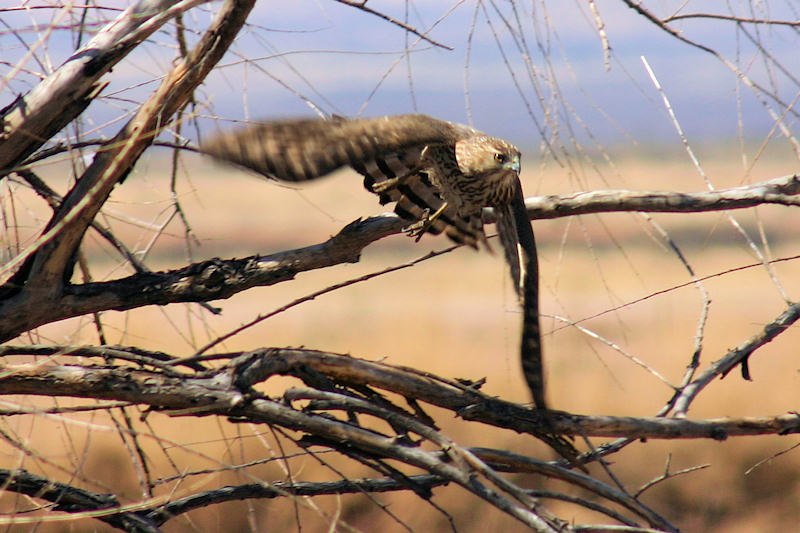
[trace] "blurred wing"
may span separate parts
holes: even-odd
[[[425,145],[454,143],[458,136],[466,133],[464,127],[423,115],[400,115],[399,116],[352,120],[336,117],[329,120],[305,119],[258,123],[247,127],[224,133],[201,144],[200,151],[222,160],[242,166],[271,178],[287,181],[304,181],[321,177],[341,167],[363,165],[372,160],[392,154],[402,154],[408,149],[420,151]]]
[[[409,222],[424,221],[445,203],[440,191],[428,177],[432,169],[423,169],[423,152],[428,146],[439,145],[452,146],[458,138],[474,133],[471,129],[423,115],[401,115],[397,116],[354,120],[335,118],[329,120],[307,119],[261,123],[222,134],[201,144],[200,151],[214,157],[257,172],[269,178],[287,181],[303,181],[319,178],[347,165],[364,176],[364,187],[379,196],[381,204],[395,203],[394,212]],[[425,231],[434,234],[444,233],[457,243],[477,247],[477,242],[485,241],[482,222],[479,215],[461,216],[449,205],[440,216],[426,227]]]

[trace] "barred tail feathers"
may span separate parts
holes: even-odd
[[[523,375],[530,390],[535,404],[540,409],[547,409],[545,378],[539,311],[539,277],[536,245],[530,219],[526,210],[521,185],[517,182],[517,190],[512,199],[510,206],[514,218],[519,246],[523,311],[523,319],[520,350],[521,363]]]

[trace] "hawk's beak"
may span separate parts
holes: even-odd
[[[508,169],[512,170],[516,173],[519,174],[520,170],[520,160],[518,156],[516,156],[510,161],[506,162],[503,166]]]

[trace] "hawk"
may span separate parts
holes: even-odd
[[[519,180],[520,152],[513,144],[466,126],[418,114],[361,119],[303,119],[263,122],[222,134],[201,144],[200,151],[259,173],[272,179],[294,182],[317,179],[347,165],[364,177],[364,188],[378,195],[381,204],[394,203],[395,214],[410,222],[407,231],[418,239],[425,233],[437,234],[444,233],[455,242],[477,248],[482,246],[490,250],[484,230],[484,207],[493,207],[498,234],[517,294],[523,301],[522,367],[538,408],[545,408],[538,309],[538,277],[535,243]]]

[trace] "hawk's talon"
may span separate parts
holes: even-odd
[[[430,210],[426,208],[423,212],[422,216],[419,220],[404,227],[402,231],[412,237],[416,237],[415,242],[418,242],[429,226],[429,214]]]
[[[410,235],[408,236],[416,237],[415,242],[418,242],[425,233],[445,210],[448,206],[448,202],[443,202],[441,206],[430,216],[430,211],[427,207],[423,212],[419,220],[403,229]]]
[[[396,187],[404,176],[400,177],[391,178],[375,183],[370,186],[370,191],[377,194],[380,194],[385,192]]]

